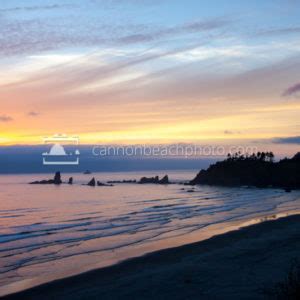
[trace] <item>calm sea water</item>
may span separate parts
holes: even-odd
[[[188,192],[189,187],[179,184],[180,181],[189,180],[195,176],[196,171],[165,172],[129,173],[101,173],[89,175],[77,174],[61,174],[66,181],[70,175],[74,177],[74,185],[55,186],[51,185],[29,185],[27,182],[52,177],[48,175],[12,175],[0,176],[0,290],[2,294],[26,288],[40,283],[115,263],[121,260],[156,250],[200,240],[230,229],[252,220],[283,213],[290,213],[300,209],[300,192],[285,193],[283,190],[246,188],[195,187],[195,193]],[[81,185],[93,177],[100,181],[128,179],[138,179],[142,176],[163,175],[169,173],[170,180],[179,183],[165,186],[157,185],[117,184],[112,187],[90,187]]]

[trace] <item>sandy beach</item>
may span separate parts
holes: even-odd
[[[275,283],[283,280],[287,274],[293,261],[300,258],[300,215],[295,215],[272,221],[268,221],[214,237],[204,241],[170,249],[160,251],[141,257],[132,259],[111,267],[104,268],[39,286],[26,291],[5,297],[4,299],[153,299],[264,299],[263,289],[272,287]]]

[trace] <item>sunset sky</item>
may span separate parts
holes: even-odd
[[[296,0],[233,1],[215,0],[84,0],[0,0],[0,144],[39,144],[42,136],[62,133],[79,135],[82,143],[141,143],[206,142],[230,143],[235,140],[252,141],[259,143],[270,142],[300,144],[300,54],[300,2]]]

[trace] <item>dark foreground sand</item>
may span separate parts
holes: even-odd
[[[143,257],[130,260],[115,266],[93,271],[80,275],[46,284],[11,296],[5,299],[44,299],[134,299],[265,299],[261,289],[272,286],[275,282],[282,281],[286,275],[294,259],[300,259],[300,215],[262,223],[215,237],[208,240],[176,248],[160,251]]]

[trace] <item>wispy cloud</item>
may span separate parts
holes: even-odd
[[[3,11],[12,11],[26,10],[29,17],[24,19],[16,19],[8,17],[0,20],[0,54],[4,56],[12,56],[37,53],[52,50],[57,50],[72,46],[79,47],[97,47],[126,46],[134,44],[142,44],[165,40],[170,38],[181,37],[186,38],[187,34],[209,33],[224,28],[233,22],[231,19],[223,17],[203,19],[172,26],[128,22],[124,24],[109,23],[101,18],[92,21],[85,19],[87,16],[82,16],[85,25],[81,27],[80,23],[74,23],[72,18],[61,18],[60,14],[53,14],[45,20],[40,16],[36,16],[27,11],[33,10],[46,9],[57,9],[66,7],[67,4],[63,5],[56,4],[47,6],[18,7],[3,9]],[[80,14],[77,9],[77,14]]]
[[[137,33],[130,35],[125,36],[118,39],[118,42],[124,43],[126,44],[131,43],[148,42],[164,38],[168,38],[176,36],[179,36],[183,34],[205,32],[212,31],[218,29],[223,28],[227,26],[232,23],[232,20],[223,17],[221,18],[216,18],[210,19],[203,21],[196,21],[187,23],[172,27],[166,28],[162,28],[158,30],[154,30]]]
[[[40,113],[33,111],[31,111],[26,114],[31,117],[36,117],[40,115]]]
[[[286,89],[282,94],[282,96],[286,97],[294,95],[298,93],[299,91],[300,93],[300,83],[296,83],[298,84],[295,84]]]
[[[261,30],[259,33],[259,35],[266,36],[286,35],[293,34],[299,34],[300,32],[300,26],[292,26],[292,27],[274,28],[273,29]]]
[[[225,135],[230,135],[241,134],[241,132],[240,131],[226,130],[223,132]]]
[[[143,51],[135,51],[117,61],[106,64],[98,64],[99,56],[96,55],[84,56],[80,59],[76,59],[73,63],[63,64],[54,68],[45,69],[45,70],[37,75],[20,82],[18,82],[7,85],[8,88],[14,88],[18,86],[23,86],[30,85],[31,88],[42,86],[54,86],[56,91],[72,89],[74,87],[84,86],[86,84],[90,84],[96,81],[100,81],[109,78],[114,77],[120,73],[125,71],[129,72],[133,67],[137,67],[146,63],[152,62],[154,63],[161,59],[175,55],[183,52],[192,50],[204,44],[204,40],[202,43],[197,43],[183,47],[168,50],[150,49]]]
[[[0,122],[8,122],[13,121],[13,118],[9,116],[5,115],[0,115]]]
[[[50,10],[57,9],[74,7],[73,5],[69,4],[52,4],[54,5],[50,5],[32,6],[15,6],[17,7],[4,8],[0,9],[0,13],[14,12],[23,11],[33,11],[46,10]]]
[[[109,7],[113,9],[115,8],[119,8],[122,4],[123,5],[142,6],[143,5],[151,6],[161,4],[162,2],[166,2],[166,0],[89,0],[89,4],[90,3],[94,5],[101,5],[101,7],[106,6],[104,7]]]

